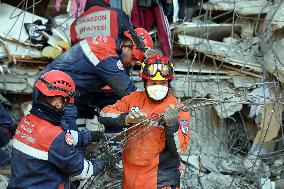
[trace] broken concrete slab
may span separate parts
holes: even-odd
[[[284,25],[284,4],[283,2],[279,4],[277,4],[277,11],[274,15],[270,24],[271,29],[273,32],[280,29],[283,29]]]
[[[262,32],[264,28],[263,23],[264,25],[264,21],[263,20],[258,18],[258,15],[251,15],[248,17],[239,17],[236,21],[237,24],[242,26],[241,33],[241,35],[240,35],[243,39],[247,39],[251,38],[255,36],[255,34],[260,33]]]
[[[183,22],[183,23],[176,26],[173,31],[174,35],[186,35],[198,37],[211,39],[212,40],[221,41],[225,37],[231,36],[232,32],[232,28],[233,29],[235,33],[240,33],[241,29],[241,26],[236,24],[235,25],[229,24],[206,23],[202,22]]]
[[[209,0],[209,2],[203,4],[202,7],[202,8],[207,10],[226,11],[230,11],[234,10],[238,13],[242,15],[251,15],[264,14],[268,12],[269,10],[273,5],[270,1],[262,0],[251,0],[247,1],[239,0],[225,0],[227,1],[221,0]]]
[[[284,59],[284,55],[283,51],[284,47],[284,34],[280,32],[276,32],[271,38],[271,40],[273,36],[273,41],[268,41],[266,44],[265,42],[261,43],[261,49],[264,55],[262,56],[264,57],[263,62],[264,68],[270,73],[276,77],[280,82],[284,83],[284,64],[283,66]]]
[[[40,72],[39,67],[34,67],[17,64],[12,64],[9,66],[9,70],[5,70],[0,78],[0,91],[6,91],[12,93],[26,93],[30,94],[32,91],[32,87],[34,83],[34,80],[38,73]]]
[[[210,63],[206,61],[201,63],[193,62],[191,60],[187,59],[175,59],[175,72],[182,73],[191,74],[195,73],[197,74],[201,74],[224,75],[232,75],[235,73],[230,72],[230,70],[225,69],[216,65],[215,67]]]
[[[267,143],[271,141],[278,136],[278,135],[282,121],[283,104],[279,103],[270,103],[259,107],[260,118],[260,122],[259,124],[260,130],[258,131],[253,143],[252,147],[250,150],[250,154],[258,155],[262,155],[275,151],[275,144],[269,148],[266,144]]]
[[[8,56],[12,58],[12,59],[16,59],[18,58],[22,59],[27,58],[38,58],[42,57],[41,52],[41,51],[36,48],[31,46],[27,46],[22,44],[13,42],[6,40],[7,41],[3,41],[3,46],[4,44],[7,49],[8,53]]]
[[[208,189],[216,188],[220,189],[235,188],[237,188],[238,187],[240,183],[239,179],[235,176],[226,175],[215,173],[212,172],[207,175],[206,175],[201,178],[201,182],[203,187],[201,188]]]
[[[236,156],[229,155],[229,154],[226,156],[231,158],[224,158],[218,166],[218,169],[221,173],[226,174],[240,173],[243,169],[242,164],[243,159],[242,159],[235,155]]]
[[[255,175],[256,174],[258,170],[261,165],[261,161],[259,157],[252,155],[247,156],[244,160],[243,163],[243,164],[246,170],[247,171],[251,173],[253,175]]]
[[[248,51],[242,51],[235,45],[230,45],[223,42],[216,41],[195,37],[184,35],[178,35],[180,45],[185,46],[193,50],[203,53],[207,56],[212,58],[229,64],[234,65],[240,66],[247,70],[250,70],[258,73],[262,72],[262,68],[260,64],[256,63],[257,62],[253,56],[250,56],[250,52]]]
[[[232,80],[235,88],[240,88],[244,87],[244,84],[251,85],[253,85],[255,83],[255,79],[253,77],[243,76],[232,76]]]
[[[202,165],[198,156],[196,155],[181,155],[181,159],[186,162],[187,162],[196,169],[202,171],[202,172],[206,172],[206,170]]]
[[[219,173],[220,173],[217,167],[217,159],[211,156],[204,154],[202,154],[201,159],[202,166],[209,170],[210,172]]]

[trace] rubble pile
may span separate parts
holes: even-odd
[[[260,1],[234,1],[210,0],[200,6],[200,15],[192,18],[192,22],[184,22],[176,26],[173,31],[174,35],[176,56],[182,59],[176,63],[178,73],[182,72],[178,67],[184,67],[183,71],[187,74],[183,82],[174,81],[173,87],[179,86],[176,92],[179,97],[196,99],[202,98],[197,104],[204,108],[196,108],[192,111],[191,132],[191,147],[189,153],[182,157],[184,164],[182,188],[282,188],[281,181],[283,174],[282,131],[282,120],[283,104],[281,100],[282,92],[282,83],[283,65],[281,60],[282,56],[283,22],[283,2]],[[203,106],[203,101],[215,101],[219,99],[221,103]],[[259,107],[260,102],[265,104]]]
[[[284,80],[284,29],[284,5],[283,1],[253,0],[246,1],[240,0],[210,0],[205,3],[200,2],[198,9],[192,18],[172,24],[173,56],[176,67],[176,76],[171,84],[175,95],[183,101],[190,99],[187,105],[191,111],[191,142],[189,151],[182,156],[182,169],[181,188],[255,188],[268,189],[283,188],[284,173],[283,168],[283,131],[282,118],[283,106],[282,99],[283,93],[282,84]],[[0,22],[6,24],[0,27],[0,89],[8,99],[9,105],[16,120],[20,119],[26,106],[25,102],[31,100],[32,87],[36,77],[44,66],[57,56],[69,48],[70,44],[69,28],[74,19],[64,15],[57,16],[53,19],[51,28],[52,34],[45,33],[41,36],[47,39],[45,44],[31,41],[28,34],[23,28],[24,23],[32,23],[36,20],[40,20],[44,26],[49,20],[21,10],[3,2],[0,6]],[[142,88],[143,84],[136,71],[132,71],[132,77],[138,87]],[[0,174],[0,189],[7,178]]]

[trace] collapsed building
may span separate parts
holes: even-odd
[[[266,189],[283,188],[284,179],[283,170],[283,129],[282,118],[283,106],[284,56],[282,52],[284,47],[283,29],[284,25],[284,3],[279,0],[272,1],[264,0],[210,0],[206,2],[200,1],[192,17],[171,24],[173,51],[176,76],[172,83],[173,92],[188,108],[191,112],[191,141],[189,151],[182,155],[182,169],[181,188],[259,188]],[[53,34],[42,32],[47,41],[47,45],[37,44],[29,41],[29,36],[23,27],[23,23],[31,23],[35,20],[39,20],[45,24],[49,22],[47,18],[33,14],[22,9],[5,3],[0,3],[0,22],[4,24],[0,28],[0,54],[1,64],[0,89],[3,96],[1,102],[7,104],[16,122],[20,120],[23,114],[26,114],[31,103],[32,87],[36,77],[48,62],[67,49],[70,38],[69,29],[74,18],[62,14],[53,18],[51,30]],[[142,88],[143,84],[138,75],[138,70],[133,70],[131,76],[136,85]],[[100,129],[104,128],[94,119],[89,121],[93,129]],[[113,182],[107,188],[119,188],[118,182]],[[3,187],[7,182],[6,176],[1,176]],[[151,34],[156,38],[156,31],[152,29]]]

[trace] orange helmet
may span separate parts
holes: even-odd
[[[147,80],[170,80],[175,76],[174,72],[174,68],[173,63],[171,63],[167,57],[162,56],[157,53],[157,54],[154,55],[147,58],[142,64],[142,70],[140,74],[140,77]]]
[[[70,103],[74,103],[74,98],[77,94],[75,90],[75,84],[71,77],[67,74],[61,71],[57,70],[53,70],[48,72],[41,76],[35,85],[36,88],[42,93],[47,96],[62,96],[70,101],[68,102]]]
[[[133,44],[133,54],[141,63],[144,59],[144,52],[149,48],[153,48],[153,41],[151,37],[147,31],[142,28],[135,28],[137,29],[126,31],[125,30],[124,35],[130,39],[132,39],[131,40]]]

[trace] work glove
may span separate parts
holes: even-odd
[[[130,126],[129,125],[138,123],[142,121],[146,118],[147,115],[143,112],[139,112],[141,111],[137,112],[133,111],[129,113],[125,118],[125,122],[126,126]]]
[[[106,141],[106,138],[103,132],[99,131],[91,131],[91,142],[93,142]]]
[[[170,105],[167,109],[164,114],[164,120],[166,124],[166,126],[172,126],[178,124],[178,118],[179,112],[178,108],[174,105],[172,105],[174,104]]]

